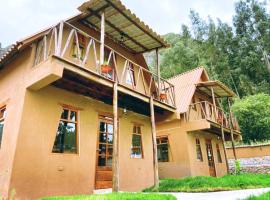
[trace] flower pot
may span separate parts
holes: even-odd
[[[111,66],[107,65],[101,65],[101,72],[104,73],[110,73],[113,69]]]
[[[160,93],[160,100],[167,100],[167,94],[165,93]]]

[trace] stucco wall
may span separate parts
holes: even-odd
[[[252,158],[257,157],[270,156],[270,144],[266,145],[258,145],[252,146],[236,147],[236,152],[237,158]],[[234,159],[233,152],[232,148],[227,148],[227,151],[228,159]]]
[[[17,194],[21,198],[33,198],[50,195],[57,195],[80,194],[91,193],[94,188],[96,157],[97,132],[99,127],[98,120],[98,116],[100,112],[112,113],[112,106],[108,105],[52,87],[47,87],[37,92],[27,91],[18,141],[11,183],[11,187],[15,189]],[[150,119],[147,117],[135,114],[130,112],[126,115],[121,115],[119,119],[120,143],[120,190],[131,191],[138,191],[153,184],[152,145]],[[73,106],[83,109],[79,112],[79,154],[55,154],[51,153],[62,108],[59,103],[64,103]],[[142,123],[144,159],[130,159],[130,153],[133,122]]]

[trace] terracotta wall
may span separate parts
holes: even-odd
[[[27,91],[18,141],[14,163],[11,183],[11,187],[15,189],[17,194],[21,198],[35,198],[43,196],[58,195],[81,194],[91,193],[94,188],[96,157],[97,132],[99,127],[98,118],[99,113],[107,112],[112,113],[112,106],[108,105],[52,87],[48,87],[37,92]],[[150,118],[130,112],[126,115],[121,115],[119,119],[120,139],[120,190],[129,191],[137,191],[149,186],[153,185],[153,165],[151,131]],[[57,154],[51,153],[62,108],[59,103],[64,103],[73,106],[83,109],[79,112],[79,154]],[[142,124],[144,157],[143,159],[131,159],[130,155],[133,121]]]
[[[270,144],[266,145],[258,145],[252,146],[240,147],[236,147],[236,152],[237,158],[252,158],[257,157],[270,156]],[[232,148],[227,148],[227,151],[228,159],[234,159],[233,152]]]

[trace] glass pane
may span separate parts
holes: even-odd
[[[112,159],[113,161],[112,157],[108,157],[107,160],[107,165],[105,165],[111,167],[112,165]]]
[[[106,130],[106,124],[104,122],[100,122],[100,132],[105,132]]]
[[[75,122],[76,120],[77,122],[77,112],[73,111],[71,111],[70,114],[70,120]]]
[[[0,122],[0,146],[1,148],[1,143],[2,139],[3,131],[4,122],[2,122],[4,121]]]
[[[98,166],[106,166],[106,157],[102,156],[99,156],[98,159]]]
[[[141,148],[132,148],[132,150],[131,157],[134,158],[142,158],[142,155]]]
[[[99,140],[99,142],[104,143],[106,143],[107,139],[107,134],[105,133],[100,133]]]
[[[106,155],[106,145],[102,144],[99,144],[99,154],[104,155]]]
[[[64,153],[62,152],[76,153],[77,151],[77,143],[76,139],[77,139],[76,133],[77,135],[76,125],[73,123],[69,123],[61,121],[60,121],[56,135],[56,138],[54,143],[53,152],[56,153]]]
[[[69,111],[65,109],[64,109],[61,115],[61,119],[66,119],[67,121],[68,117],[68,113]]]
[[[107,128],[108,128],[107,132],[113,134],[113,125],[111,124],[107,124]]]
[[[168,162],[169,158],[168,160],[168,145],[166,144],[162,144],[157,146],[158,154],[158,161],[161,162]]]
[[[108,147],[108,155],[111,156],[113,155],[113,147],[114,146],[110,145]]]
[[[113,135],[112,134],[108,134],[108,142],[109,144],[113,144]]]
[[[137,133],[140,134],[141,134],[141,127],[139,125],[137,128]]]
[[[133,126],[133,133],[136,133],[136,126]]]
[[[141,147],[141,137],[142,136],[138,135],[133,134],[132,139],[132,147]]]

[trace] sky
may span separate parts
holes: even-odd
[[[77,7],[87,0],[0,0],[0,42],[2,43],[2,47],[9,45],[27,36],[67,18],[77,14]],[[181,24],[189,24],[189,12],[192,9],[200,13],[201,17],[205,19],[210,15],[213,19],[220,18],[223,22],[232,23],[232,16],[234,12],[234,4],[237,0],[121,0],[125,5],[142,20],[160,34],[165,34],[169,32],[180,33]]]

